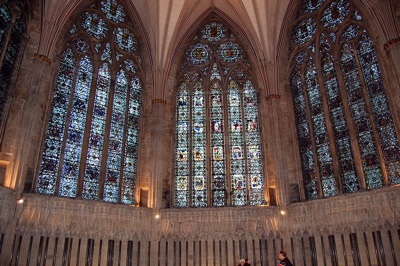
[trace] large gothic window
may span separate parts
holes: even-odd
[[[201,28],[186,51],[180,70],[176,101],[176,153],[175,162],[174,207],[237,206],[264,204],[264,181],[261,154],[257,91],[246,55],[236,38],[221,21],[210,21]]]
[[[24,0],[9,0],[0,2],[0,123],[4,123],[4,113],[6,110],[6,105],[8,97],[16,61],[26,29],[25,24],[25,17],[23,13],[24,4]]]
[[[138,50],[137,36],[122,5],[115,0],[102,0],[85,9],[80,15],[76,23],[70,29],[66,37],[66,46],[62,54],[51,107],[49,122],[45,138],[36,191],[40,193],[71,197],[133,204],[135,191],[137,152],[142,89],[141,62]]]
[[[308,0],[303,2],[292,35],[292,64],[290,80],[293,96],[305,192],[307,199],[332,196],[342,193],[350,193],[366,189],[378,188],[387,185],[400,184],[400,147],[386,94],[380,67],[372,40],[365,26],[365,21],[349,0]]]

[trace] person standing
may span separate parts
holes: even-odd
[[[278,256],[278,260],[279,258],[280,262],[279,266],[293,266],[293,265],[289,259],[287,257],[287,253],[285,251],[281,250],[280,252],[279,250]]]
[[[248,258],[245,259],[245,264],[243,265],[247,266],[251,266],[251,265]]]
[[[244,266],[245,264],[245,259],[240,259],[239,264],[236,266]]]

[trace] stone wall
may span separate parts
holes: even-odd
[[[285,248],[296,265],[395,265],[400,262],[400,186],[397,186],[330,198],[292,204],[285,209],[287,215],[281,215],[279,207],[271,206],[214,208],[164,209],[160,210],[74,199],[32,194],[24,195],[24,203],[18,205],[14,191],[1,187],[0,210],[0,265],[17,264],[26,265],[27,260],[32,264],[63,265],[112,265],[234,265],[240,257],[249,257],[254,265],[276,265],[276,251]]]

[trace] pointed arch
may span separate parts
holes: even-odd
[[[343,0],[306,0],[300,2],[296,19],[292,24],[292,29],[289,37],[290,55],[290,70],[288,71],[294,106],[297,133],[303,177],[305,195],[307,199],[334,196],[343,193],[350,193],[366,189],[378,188],[387,185],[394,185],[399,183],[400,158],[398,157],[400,146],[385,90],[385,84],[375,47],[364,18],[353,1]]]
[[[225,21],[215,16],[210,16],[202,22],[196,33],[185,48],[177,78],[176,109],[176,136],[174,194],[174,207],[238,206],[265,204],[263,167],[261,156],[257,87],[254,75],[247,53]]]
[[[36,187],[37,193],[54,194],[60,196],[129,204],[135,204],[135,194],[137,170],[137,164],[142,96],[144,73],[141,52],[141,41],[124,4],[115,0],[94,1],[81,11],[77,19],[66,34],[49,117],[49,123],[46,133]]]

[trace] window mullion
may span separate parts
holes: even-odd
[[[337,75],[339,85],[341,94],[344,113],[347,120],[347,125],[349,133],[352,151],[356,169],[357,174],[359,176],[360,188],[366,189],[366,185],[364,173],[362,163],[362,159],[360,153],[360,149],[357,138],[357,134],[351,113],[350,106],[347,96],[346,87],[343,75]],[[335,69],[337,73],[342,73],[340,66],[340,62],[336,60]]]
[[[194,166],[192,158],[193,154],[192,149],[193,151],[193,140],[194,136],[193,132],[194,128],[193,116],[194,96],[194,83],[189,89],[189,99],[190,103],[189,114],[190,127],[189,138],[190,142],[189,143],[189,149],[187,153],[189,163],[189,167],[188,188],[189,191],[188,196],[188,206],[192,207],[192,203],[193,203],[192,199],[193,191],[193,183],[194,175],[193,168]]]
[[[313,121],[311,113],[310,106],[311,106],[308,94],[308,86],[307,84],[305,75],[307,62],[305,62],[302,68],[301,75],[302,73],[302,81],[304,85],[304,96],[307,116],[307,120],[311,123],[309,125],[310,134],[310,138],[313,151],[313,157],[315,165],[315,173],[316,181],[317,195],[319,198],[322,197],[322,184],[320,172],[320,167],[319,163],[318,154],[316,147],[315,135],[313,127]]]
[[[224,117],[223,115],[224,131],[224,136],[225,142],[224,140],[225,164],[225,171],[226,193],[226,205],[228,206],[232,206],[233,202],[233,198],[232,200],[233,195],[231,177],[231,165],[230,161],[227,156],[227,150],[230,144],[229,132],[230,132],[229,114],[228,97],[227,89],[228,85],[228,82],[224,82],[223,85],[224,86],[222,91],[223,101],[223,109]]]
[[[331,120],[330,111],[327,98],[324,80],[322,74],[322,69],[321,67],[322,63],[321,61],[322,59],[317,52],[316,62],[317,68],[318,83],[320,84],[320,91],[321,95],[322,107],[324,114],[327,131],[329,142],[329,146],[331,150],[332,162],[334,175],[337,185],[337,193],[342,193],[342,185],[340,175],[339,162],[337,150],[337,146],[335,144],[336,141],[335,136],[333,129],[334,127]],[[317,41],[316,46],[316,51],[319,51],[319,44]]]
[[[59,195],[60,184],[62,171],[62,167],[64,163],[65,151],[66,144],[68,136],[68,130],[70,122],[70,118],[72,113],[71,110],[74,96],[77,84],[77,80],[79,68],[79,64],[77,64],[76,65],[74,72],[73,79],[70,96],[68,106],[68,110],[66,118],[66,122],[64,128],[64,134],[62,138],[61,152],[60,159],[58,163],[59,166],[58,169],[56,182],[55,195]],[[76,63],[80,62],[79,61],[77,56],[76,61]],[[53,91],[53,95],[54,97],[54,93]]]
[[[247,155],[247,145],[245,145],[246,141],[246,130],[245,109],[245,104],[243,94],[244,96],[243,90],[244,84],[240,84],[243,86],[239,86],[239,90],[240,108],[241,112],[242,130],[243,141],[242,144],[242,155],[246,154]],[[246,182],[246,204],[244,205],[250,205],[250,182],[251,182],[249,173],[247,156],[242,156],[244,157],[244,174]],[[232,149],[229,154],[229,156],[232,156]]]
[[[112,68],[110,69],[111,77],[110,90],[109,95],[107,113],[106,119],[106,123],[104,135],[104,141],[101,162],[101,167],[99,185],[99,199],[104,199],[104,188],[107,171],[107,166],[108,152],[110,133],[111,127],[111,123],[113,107],[114,94],[115,90],[116,82],[116,70]]]
[[[204,154],[206,162],[206,171],[205,182],[207,187],[206,194],[207,199],[206,203],[208,207],[213,205],[212,185],[212,162],[210,154],[211,154],[211,119],[211,110],[210,112],[211,105],[210,96],[211,98],[210,89],[209,89],[211,85],[212,84],[208,83],[204,85],[205,91],[205,125],[206,137],[205,152]]]
[[[132,88],[131,86],[131,82],[132,78],[129,74],[127,77],[128,83],[126,94],[126,103],[125,114],[124,129],[124,133],[122,141],[122,148],[121,153],[122,151],[121,161],[120,176],[119,180],[119,184],[118,203],[122,203],[123,182],[124,180],[124,165],[126,154],[125,150],[127,140],[127,136],[126,132],[128,132],[129,122],[129,115],[130,93]],[[111,85],[113,88],[116,84],[115,79],[112,79]]]
[[[84,134],[83,135],[82,150],[79,169],[78,179],[77,198],[82,198],[84,180],[86,161],[87,161],[88,145],[91,127],[92,123],[93,111],[94,102],[96,90],[98,77],[98,73],[100,64],[97,60],[93,59],[93,74],[90,89],[87,112]]]
[[[372,114],[372,109],[369,96],[367,89],[367,85],[365,81],[360,61],[358,55],[358,50],[354,49],[354,52],[356,64],[360,79],[360,83],[365,100],[366,107],[368,111],[369,121],[370,119],[371,123],[372,134],[376,143],[376,146],[379,159],[379,164],[382,170],[383,180],[383,184],[388,184],[388,177],[385,164],[384,161],[383,153],[381,147],[380,140],[379,136],[377,132],[378,130],[376,126],[374,117]]]

